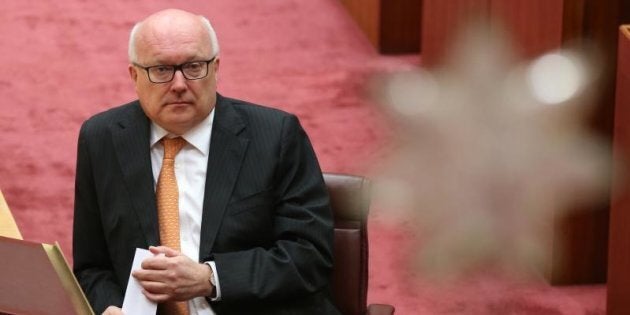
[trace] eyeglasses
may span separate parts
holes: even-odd
[[[208,65],[216,60],[216,56],[211,59],[206,61],[196,61],[184,63],[177,65],[158,65],[146,67],[133,62],[133,65],[143,69],[146,71],[149,79],[152,83],[166,83],[172,81],[177,70],[180,70],[186,80],[198,80],[208,76]]]

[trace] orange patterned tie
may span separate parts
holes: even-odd
[[[159,225],[160,239],[162,245],[180,251],[180,236],[179,213],[179,196],[174,165],[176,155],[183,147],[187,143],[184,139],[180,137],[169,139],[163,137],[164,155],[161,170],[159,176],[156,190]],[[187,302],[167,302],[163,304],[162,314],[175,315],[189,315]]]

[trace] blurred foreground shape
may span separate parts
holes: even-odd
[[[599,65],[595,54],[585,49],[551,51],[531,61],[523,59],[513,51],[509,37],[500,24],[489,22],[483,17],[465,25],[454,39],[442,66],[386,76],[376,83],[376,97],[394,133],[388,157],[377,171],[377,194],[384,207],[400,210],[391,217],[412,223],[420,235],[410,255],[422,276],[447,279],[485,270],[496,270],[531,279],[543,276],[549,279],[557,262],[552,250],[561,252],[561,244],[555,243],[556,223],[568,214],[586,211],[607,199],[609,176],[609,147],[588,126],[599,75]]]
[[[471,16],[483,12],[504,23],[513,37],[522,54],[531,57],[549,50],[562,48],[569,44],[578,46],[583,42],[593,42],[600,49],[603,56],[602,77],[600,84],[600,97],[594,101],[596,107],[590,125],[609,142],[612,137],[615,95],[615,80],[617,53],[617,29],[620,24],[630,22],[630,0],[624,0],[452,0],[423,0],[421,35],[422,59],[423,65],[430,67],[438,64],[442,60],[447,42],[452,40],[454,30]],[[556,218],[554,225],[554,243],[565,245],[562,251],[552,248],[553,269],[550,276],[551,284],[564,284],[604,283],[606,279],[608,249],[609,215],[608,206],[604,204],[591,211],[575,212],[566,218]],[[560,260],[563,255],[566,259]]]

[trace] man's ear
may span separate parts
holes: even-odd
[[[129,64],[128,69],[131,78],[136,84],[138,77],[137,79],[138,74],[137,69],[131,64]]]
[[[215,61],[213,66],[215,67],[214,72],[215,80],[218,80],[218,72],[220,65],[220,60],[217,56],[217,59]]]

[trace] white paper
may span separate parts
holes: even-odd
[[[157,303],[150,301],[142,292],[142,288],[138,281],[131,275],[131,271],[141,269],[141,264],[144,259],[154,256],[149,250],[136,248],[134,259],[130,273],[122,309],[123,313],[131,315],[135,314],[152,315],[156,314],[157,308]]]

